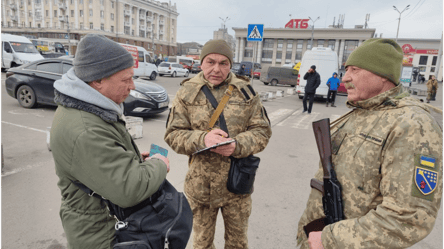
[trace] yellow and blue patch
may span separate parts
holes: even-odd
[[[435,165],[436,158],[435,160],[435,158],[423,156],[421,154],[420,159],[420,164],[426,166],[430,167],[434,167]]]
[[[431,194],[436,189],[438,180],[438,173],[434,171],[426,169],[420,167],[416,167],[415,169],[415,173],[414,180],[418,189],[422,194],[427,195]]]

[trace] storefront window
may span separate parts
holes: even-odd
[[[346,40],[345,43],[343,55],[343,59],[342,62],[344,65],[350,55],[358,46],[358,42],[360,41],[354,40]]]
[[[324,47],[325,40],[317,40],[317,46],[320,47]]]
[[[328,43],[328,47],[331,48],[332,51],[336,50],[335,49],[335,42],[337,41],[333,40],[329,40]]]
[[[433,56],[432,63],[433,66],[436,66],[437,58],[437,56]]]
[[[428,57],[429,56],[420,56],[419,63],[419,65],[427,65]]]

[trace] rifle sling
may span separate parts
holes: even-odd
[[[209,123],[209,130],[211,130],[215,124],[218,119],[219,119],[221,129],[228,133],[228,129],[223,115],[222,112],[229,99],[232,95],[233,89],[234,88],[231,84],[226,91],[219,104],[211,92],[209,88],[205,85],[202,87],[202,90],[214,108],[216,109],[213,114]]]

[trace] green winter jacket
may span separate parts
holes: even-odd
[[[56,91],[55,100],[59,105],[55,114],[50,136],[50,142],[55,164],[56,172],[59,178],[58,184],[62,197],[60,215],[67,239],[69,248],[77,248],[81,249],[90,248],[96,249],[103,248],[112,248],[115,231],[114,227],[116,220],[110,216],[106,207],[99,199],[89,196],[72,183],[72,181],[79,181],[103,197],[124,208],[134,206],[154,194],[166,177],[167,170],[165,163],[159,159],[152,159],[142,162],[141,156],[137,147],[125,127],[125,121],[121,119],[117,113],[89,104]]]

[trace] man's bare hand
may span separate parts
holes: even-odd
[[[236,142],[232,142],[234,143],[226,144],[228,145],[219,146],[215,148],[210,150],[211,151],[228,157],[229,156],[234,152],[236,146]]]
[[[310,248],[311,249],[324,249],[321,238],[322,232],[320,231],[318,232],[310,232],[309,236],[308,241]]]
[[[231,140],[233,139],[227,137],[228,135],[227,133],[220,129],[214,129],[209,132],[204,138],[205,146],[208,147],[215,145],[215,144]],[[218,147],[210,150],[211,151],[220,154],[224,156],[229,156],[233,153],[235,149],[236,143],[230,143],[230,144]]]
[[[144,161],[149,159],[152,158],[157,158],[162,160],[167,166],[167,172],[171,171],[170,170],[170,168],[169,159],[160,154],[156,154],[150,157],[149,156],[149,152],[142,152],[141,154],[143,158]]]

